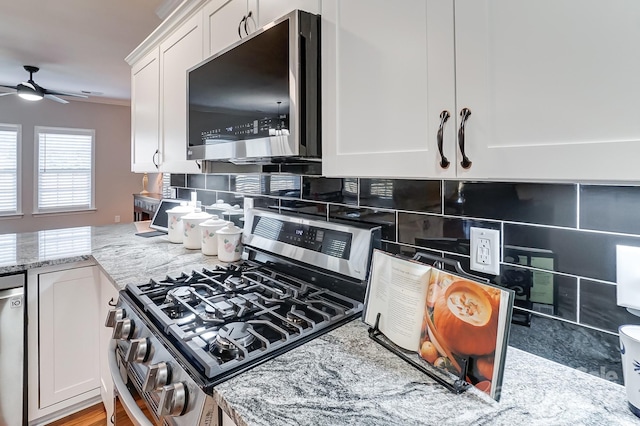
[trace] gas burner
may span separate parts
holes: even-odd
[[[167,298],[173,298],[174,301],[178,298],[182,298],[182,299],[186,298],[191,297],[191,287],[185,286],[181,286],[170,290],[167,293]]]
[[[246,280],[241,276],[235,276],[235,275],[227,278],[224,282],[226,284],[234,290],[239,289],[246,287]]]
[[[289,321],[284,325],[290,329],[296,331],[301,327],[304,329],[308,328],[310,321],[306,317],[305,312],[296,308],[296,306],[292,306],[291,308],[285,315],[286,320]]]
[[[216,337],[210,349],[214,354],[225,360],[237,358],[240,356],[241,352],[239,345],[243,348],[247,348],[257,339],[254,335],[250,333],[252,326],[241,322],[236,322],[232,323],[229,323],[220,328]]]

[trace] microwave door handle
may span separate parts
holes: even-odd
[[[118,365],[115,354],[116,348],[116,344],[115,340],[112,340],[109,345],[108,356],[109,366],[114,386],[125,410],[131,421],[137,426],[154,426],[146,417],[129,392],[120,374]]]

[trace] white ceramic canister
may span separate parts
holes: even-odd
[[[640,325],[620,325],[619,330],[620,348],[624,380],[629,408],[636,416],[640,417]]]
[[[184,227],[183,242],[185,248],[190,249],[200,249],[202,238],[199,224],[211,218],[211,214],[204,212],[202,212],[200,208],[196,208],[194,212],[188,214],[182,217],[183,227]]]
[[[186,203],[180,203],[182,204],[171,209],[166,212],[168,216],[168,238],[171,243],[182,243],[183,241],[184,230],[183,226],[182,217],[189,213],[193,212],[193,207],[186,205]]]
[[[201,249],[203,254],[208,255],[218,255],[218,248],[216,231],[217,231],[225,227],[229,222],[218,218],[218,216],[214,215],[211,218],[199,224],[201,231]]]
[[[218,240],[218,260],[225,262],[232,262],[240,260],[242,251],[242,237],[243,229],[236,226],[231,223],[216,232]]]

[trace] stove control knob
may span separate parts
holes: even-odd
[[[117,339],[124,340],[128,340],[133,334],[134,326],[134,322],[130,319],[127,318],[116,321],[113,330],[112,338]]]
[[[121,320],[125,318],[125,313],[124,309],[120,308],[116,308],[118,309],[113,309],[109,310],[108,315],[105,322],[105,327],[114,327],[116,322]]]
[[[151,345],[147,338],[140,338],[136,339],[131,339],[130,344],[125,356],[126,361],[129,362],[141,363],[147,360],[150,350]]]
[[[158,417],[167,416],[177,416],[182,415],[187,406],[187,389],[184,383],[180,382],[169,385],[162,386],[160,398],[157,410]]]
[[[142,389],[145,392],[151,392],[166,385],[170,379],[170,371],[169,366],[166,362],[161,362],[149,366]]]

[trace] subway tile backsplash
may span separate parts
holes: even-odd
[[[640,246],[640,225],[635,214],[640,208],[640,187],[631,186],[508,182],[467,182],[463,181],[353,178],[328,178],[320,176],[319,168],[285,168],[278,166],[273,173],[239,174],[172,174],[170,180],[178,198],[189,199],[195,189],[199,200],[206,206],[218,200],[242,206],[245,196],[252,198],[254,206],[288,214],[312,216],[322,220],[363,222],[382,226],[383,250],[409,257],[424,252],[457,260],[465,271],[470,271],[469,234],[470,226],[502,230],[502,246],[500,276],[472,273],[515,291],[516,295],[510,342],[513,346],[618,383],[623,383],[617,333],[619,324],[640,323],[640,319],[616,304],[615,245],[620,244]]]

